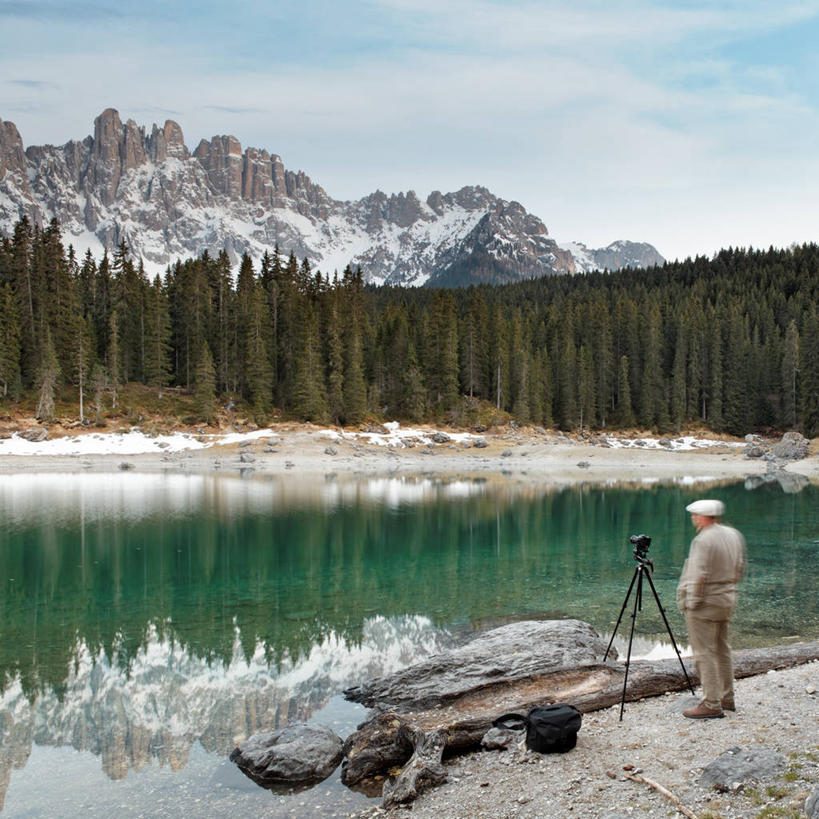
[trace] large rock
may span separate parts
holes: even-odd
[[[343,742],[330,728],[319,725],[294,724],[272,732],[253,735],[236,747],[229,758],[249,777],[263,786],[291,783],[296,785],[317,783],[331,774],[343,758]]]
[[[497,628],[477,637],[465,645],[447,651],[388,676],[375,679],[345,691],[345,697],[371,707],[390,708],[399,712],[414,711],[444,706],[473,692],[502,681],[506,684],[558,670],[600,663],[607,646],[590,625],[578,620],[521,621]]]
[[[786,460],[797,460],[807,457],[809,446],[809,440],[797,432],[788,432],[783,435],[782,440],[774,446],[772,452],[775,457]]]
[[[773,779],[785,770],[786,760],[784,756],[773,750],[760,747],[743,747],[735,746],[726,751],[706,767],[698,780],[698,784],[705,787],[716,787],[723,790],[731,790],[739,783],[744,784],[751,780],[759,782]]]

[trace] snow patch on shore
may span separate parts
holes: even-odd
[[[745,442],[729,442],[712,439],[697,438],[693,436],[683,436],[672,439],[664,438],[640,438],[632,439],[604,436],[603,440],[612,448],[649,449],[672,451],[688,451],[718,447],[724,447],[741,448],[745,446]]]
[[[234,433],[205,435],[186,433],[150,436],[134,428],[124,433],[89,433],[77,436],[48,439],[37,442],[27,440],[18,433],[12,434],[10,438],[0,439],[0,455],[42,455],[55,456],[78,455],[132,455],[161,452],[177,452],[185,450],[202,450],[218,445],[234,444],[264,438],[280,437],[270,429],[258,430],[246,433]]]
[[[447,439],[446,443],[456,444],[482,437],[468,432],[461,433],[449,432],[443,433],[435,429],[402,428],[398,422],[393,421],[382,424],[387,433],[374,431],[350,432],[331,430],[321,430],[319,434],[330,438],[336,442],[357,440],[385,447],[402,448],[419,444],[429,446],[435,444],[432,436],[443,434]]]

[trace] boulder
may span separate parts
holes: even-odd
[[[324,779],[332,773],[343,758],[343,741],[329,727],[299,723],[271,732],[254,735],[238,745],[230,755],[230,759],[251,779],[264,787],[285,784],[314,784]]]
[[[773,779],[785,770],[786,760],[783,755],[773,750],[755,746],[740,747],[736,746],[727,750],[715,760],[706,766],[698,780],[698,784],[704,787],[712,787],[725,791],[735,790],[737,784],[744,784],[751,780],[758,782]]]
[[[477,438],[473,439],[472,447],[476,448],[488,448],[488,443],[485,439],[481,437],[482,438]]]
[[[439,444],[447,443],[451,440],[450,436],[445,433],[439,431],[434,433],[431,437],[432,441]]]
[[[797,432],[788,432],[783,435],[782,440],[774,446],[772,452],[775,457],[786,460],[797,460],[807,457],[809,446],[809,440]]]
[[[748,458],[761,458],[766,454],[766,450],[760,446],[755,444],[749,444],[743,448],[743,454]]]
[[[30,442],[38,443],[47,440],[48,436],[48,431],[44,427],[39,429],[34,429],[25,431],[20,433],[19,437]]]
[[[380,424],[370,423],[361,427],[362,432],[367,434],[371,434],[388,435],[390,430],[385,426]]]

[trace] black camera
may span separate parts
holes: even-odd
[[[630,542],[634,547],[634,559],[640,561],[646,561],[648,552],[651,542],[651,538],[643,533],[638,535],[632,535],[630,538]]]

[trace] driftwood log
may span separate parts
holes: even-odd
[[[390,677],[371,682],[365,687],[348,690],[344,695],[375,709],[375,715],[346,740],[342,782],[352,785],[386,772],[390,767],[404,765],[412,756],[414,764],[406,768],[408,781],[403,781],[401,773],[386,795],[391,802],[410,800],[422,790],[417,783],[432,785],[439,776],[441,755],[476,749],[495,718],[507,712],[526,712],[532,707],[553,702],[569,702],[582,712],[599,710],[621,702],[625,665],[612,662],[599,662],[520,675],[510,679],[503,676],[458,691],[446,690],[436,704],[428,692],[422,699],[408,686],[401,687]],[[735,677],[741,678],[798,665],[819,659],[819,641],[738,651],[734,653]],[[657,661],[631,661],[625,700],[632,701],[688,688],[678,658]],[[684,664],[693,683],[699,682],[692,660],[687,659]],[[436,737],[427,750],[422,741],[427,736]],[[420,747],[425,753],[413,756],[415,749]],[[414,743],[410,751],[408,738]]]

